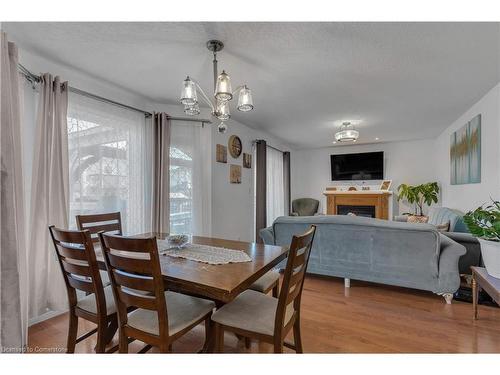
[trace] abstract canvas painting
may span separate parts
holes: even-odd
[[[451,176],[451,185],[477,183],[481,183],[481,115],[479,114],[461,128],[451,134],[450,146]]]

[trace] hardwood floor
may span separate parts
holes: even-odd
[[[302,303],[302,339],[305,352],[316,353],[500,353],[500,308],[479,306],[479,320],[472,322],[472,304],[455,301],[450,305],[445,304],[443,298],[426,292],[362,282],[351,280],[351,289],[344,289],[343,280],[339,279],[308,276],[305,281]],[[29,345],[35,352],[42,348],[65,348],[67,332],[67,315],[65,314],[29,327]],[[199,326],[174,344],[173,349],[174,353],[193,353],[202,347],[204,338],[204,326]],[[244,341],[239,341],[232,334],[225,334],[225,352],[232,353],[257,352],[265,353],[272,352],[271,345],[252,342],[250,349],[245,349]],[[95,344],[95,336],[76,345],[76,353],[91,353]],[[93,328],[93,324],[80,320],[80,334]],[[130,345],[130,352],[138,351],[144,344],[135,342]],[[118,341],[116,335],[112,345]]]

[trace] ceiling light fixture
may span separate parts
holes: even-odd
[[[335,133],[335,137],[336,141],[341,142],[354,142],[358,139],[359,135],[358,131],[354,129],[354,125],[351,124],[351,122],[343,122],[338,132]]]
[[[208,40],[207,47],[213,54],[214,89],[213,100],[210,100],[197,82],[188,76],[184,81],[180,101],[184,106],[184,112],[189,115],[198,115],[200,112],[197,91],[198,90],[203,101],[210,106],[212,115],[221,121],[218,127],[219,133],[225,133],[227,129],[225,121],[229,120],[231,116],[229,106],[229,102],[239,92],[237,109],[242,112],[247,112],[254,109],[251,90],[245,85],[238,86],[233,92],[232,90],[230,77],[224,70],[219,75],[217,67],[217,53],[223,49],[224,45],[221,41],[215,40]]]

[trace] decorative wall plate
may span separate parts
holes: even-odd
[[[234,158],[238,158],[241,155],[242,151],[242,144],[241,140],[238,136],[234,135],[232,135],[229,139],[228,143],[228,147],[230,155]]]

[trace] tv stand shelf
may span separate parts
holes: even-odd
[[[392,191],[386,191],[371,190],[363,191],[340,191],[330,190],[326,189],[323,194],[326,196],[327,202],[327,215],[336,215],[338,211],[338,206],[375,206],[375,218],[388,220],[392,219],[390,214]]]

